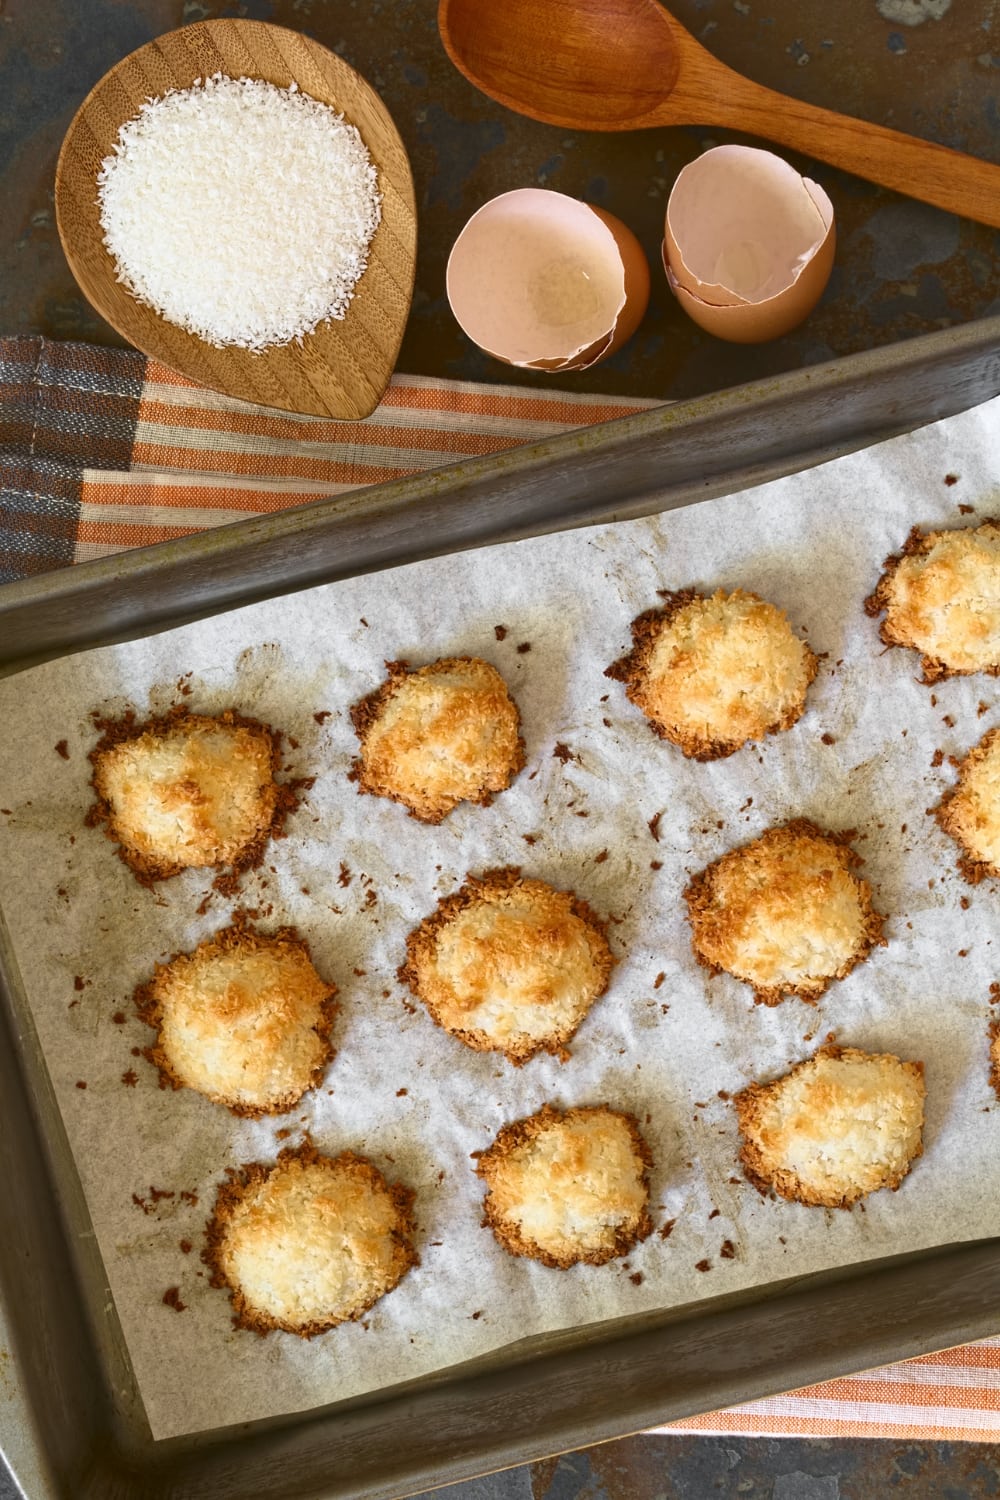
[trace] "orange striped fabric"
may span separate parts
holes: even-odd
[[[995,1338],[803,1388],[793,1392],[693,1417],[655,1430],[660,1432],[773,1436],[849,1436],[911,1439],[925,1441],[996,1441],[1000,1433],[1000,1338]]]
[[[629,413],[653,403],[495,386],[487,387],[397,375],[376,413],[361,423],[344,423],[291,415],[238,402],[204,390],[152,361],[146,365],[128,470],[84,470],[74,561],[164,540],[333,495],[343,495],[346,507],[359,487],[474,456],[484,455]],[[779,1436],[873,1436],[921,1439],[993,1441],[1000,1437],[1000,1339],[994,1339],[682,1421],[656,1431]]]
[[[274,411],[208,392],[152,360],[146,363],[128,471],[84,470],[74,562],[157,542],[394,479],[470,457],[484,456],[590,424],[611,420],[654,404],[648,401],[438,381],[424,377],[396,376],[375,414],[361,422],[341,422]]]

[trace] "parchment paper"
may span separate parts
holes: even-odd
[[[0,683],[0,719],[14,748],[0,775],[0,896],[154,1436],[159,1438],[315,1406],[450,1365],[529,1334],[691,1301],[813,1269],[1000,1231],[1000,1117],[986,1077],[989,985],[997,975],[1000,889],[963,883],[952,844],[925,813],[955,776],[934,752],[961,754],[1000,719],[998,681],[978,676],[922,687],[914,654],[883,650],[861,603],[913,524],[969,524],[999,508],[1000,403],[780,482],[679,512],[432,561],[279,599],[135,643],[79,655]],[[283,1119],[243,1123],[191,1091],[164,1092],[138,1050],[153,1040],[129,1002],[155,960],[191,947],[230,917],[218,896],[199,914],[209,877],[190,872],[149,891],[139,888],[101,832],[84,828],[92,710],[161,709],[176,698],[181,673],[191,709],[212,712],[234,704],[290,734],[289,772],[316,776],[314,789],[241,897],[273,923],[296,922],[342,995],[336,1057],[324,1086]],[[226,1165],[272,1156],[306,1129],[331,1153],[351,1146],[417,1189],[421,1265],[365,1319],[309,1341],[233,1330],[226,1293],[210,1289],[199,1259],[203,1228]],[[520,1069],[461,1047],[413,1005],[395,977],[408,931],[468,872],[509,863],[575,891],[613,919],[614,984],[581,1028],[567,1064],[543,1056]],[[744,984],[697,968],[679,896],[691,872],[773,824],[801,814],[856,835],[890,941],[812,1008],[798,1000],[756,1009]],[[784,608],[824,660],[798,726],[713,765],[690,762],[655,736],[603,669],[628,647],[630,620],[668,588],[748,587]],[[841,1042],[926,1061],[928,1094],[925,1154],[897,1194],[879,1193],[854,1212],[829,1212],[764,1199],[740,1179],[731,1093],[810,1054],[831,1031]],[[480,1225],[480,1186],[469,1155],[547,1099],[562,1105],[606,1101],[637,1113],[653,1151],[656,1232],[624,1262],[560,1272],[507,1256]],[[347,774],[356,746],[346,709],[382,678],[385,658],[422,663],[453,652],[483,655],[503,672],[522,710],[529,764],[491,808],[461,807],[437,829],[413,822],[397,804],[358,795]],[[186,1308],[179,1313],[161,1299],[175,1285]]]

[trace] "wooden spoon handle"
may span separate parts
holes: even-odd
[[[747,132],[807,154],[863,178],[967,218],[1000,228],[1000,167],[939,145],[799,101],[758,85],[711,59],[711,90],[697,83],[686,64],[682,89],[685,94],[697,86],[700,119],[693,123],[718,125]],[[669,104],[676,109],[676,95]]]

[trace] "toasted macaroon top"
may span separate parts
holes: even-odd
[[[121,855],[139,877],[151,880],[166,878],[188,867],[229,866],[244,867],[258,858],[278,818],[288,810],[288,795],[273,780],[278,756],[277,738],[267,726],[229,711],[215,717],[177,712],[138,726],[129,718],[110,728],[91,755],[94,787],[98,798],[92,821],[106,820],[106,832],[119,843]]]
[[[987,876],[1000,877],[1000,730],[993,729],[967,755],[959,767],[957,784],[942,800],[935,812],[938,823],[959,845],[962,851],[959,864],[962,873],[973,884]]]
[[[741,1158],[748,1177],[758,1186],[802,1204],[847,1208],[861,1197],[884,1187],[896,1189],[921,1151],[925,1091],[923,1063],[902,1061],[892,1054],[870,1054],[854,1048],[827,1046],[780,1078],[768,1084],[752,1083],[735,1097],[739,1123],[744,1140]]]
[[[359,790],[402,802],[417,819],[437,824],[463,799],[486,805],[494,794],[507,788],[526,760],[518,711],[502,677],[491,665],[475,657],[446,658],[413,671],[403,662],[387,662],[388,680],[351,710],[362,751],[355,767]]]
[[[873,616],[886,611],[879,632],[884,643],[912,648],[923,655],[924,682],[931,683],[945,676],[981,672],[1000,675],[1000,522],[990,519],[976,527],[924,532],[914,527],[900,555],[887,558],[884,572],[873,594],[866,601],[866,611]]]
[[[710,969],[726,971],[753,985],[757,1001],[776,1005],[789,993],[811,1001],[818,997],[832,979],[843,977],[882,940],[882,917],[872,909],[870,885],[852,872],[858,858],[842,835],[828,834],[806,819],[801,819],[768,830],[750,843],[723,856],[690,882],[685,893],[695,955]]]
[[[748,741],[792,726],[803,713],[807,688],[817,674],[818,660],[807,644],[795,635],[784,612],[752,593],[739,589],[727,594],[720,590],[706,597],[690,589],[667,596],[667,605],[639,616],[632,624],[633,644],[631,652],[607,670],[607,675],[625,682],[627,696],[644,711],[656,732],[676,745],[689,757],[708,759],[729,755]]]
[[[285,1111],[320,1080],[333,1054],[330,1031],[336,1008],[336,987],[322,979],[311,962],[308,946],[293,928],[283,928],[268,937],[240,921],[205,940],[190,954],[179,954],[155,969],[154,978],[135,993],[139,1015],[159,1033],[148,1054],[168,1084],[190,1087],[238,1114],[254,1116]]]
[[[371,1162],[348,1151],[330,1159],[308,1144],[282,1151],[273,1167],[258,1162],[232,1172],[217,1193],[204,1259],[213,1269],[212,1286],[229,1286],[237,1325],[261,1332],[282,1329],[307,1337],[362,1315],[397,1284],[418,1258],[410,1239],[414,1226],[411,1213],[414,1193],[399,1185],[390,1185]]]
[[[503,1127],[490,1148],[481,1155],[476,1169],[487,1185],[483,1221],[491,1227],[499,1243],[512,1254],[533,1258],[550,1267],[565,1268],[580,1261],[599,1265],[625,1253],[650,1233],[648,1168],[652,1159],[633,1116],[604,1106],[570,1108],[564,1113],[546,1104],[536,1114]]]
[[[440,901],[437,910],[407,937],[407,962],[399,972],[438,1024],[476,1050],[499,1050],[517,1065],[544,1049],[565,1056],[565,1047],[596,999],[606,991],[613,963],[604,922],[577,896],[524,876],[513,866],[468,879],[461,889]]]

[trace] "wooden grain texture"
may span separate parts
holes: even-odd
[[[914,198],[993,227],[1000,227],[1000,166],[892,130],[799,101],[748,80],[713,57],[655,0],[504,0],[502,5],[483,4],[481,0],[439,0],[439,27],[446,50],[458,69],[483,92],[517,112],[573,130],[626,130],[669,125],[715,126],[746,132],[799,151]]]
[[[77,110],[63,143],[57,167],[55,201],[59,233],[69,265],[89,302],[123,336],[145,353],[198,383],[248,401],[306,414],[358,420],[372,413],[392,375],[410,308],[416,260],[416,213],[408,156],[390,115],[374,90],[339,57],[306,36],[254,20],[222,20],[196,23],[164,35],[123,59],[98,83]],[[124,123],[133,118],[146,100],[216,73],[261,79],[286,89],[294,81],[304,93],[334,108],[359,130],[377,170],[383,217],[369,248],[368,263],[343,320],[328,320],[301,341],[256,353],[233,347],[217,349],[142,305],[116,280],[114,262],[102,240],[96,178]]]

